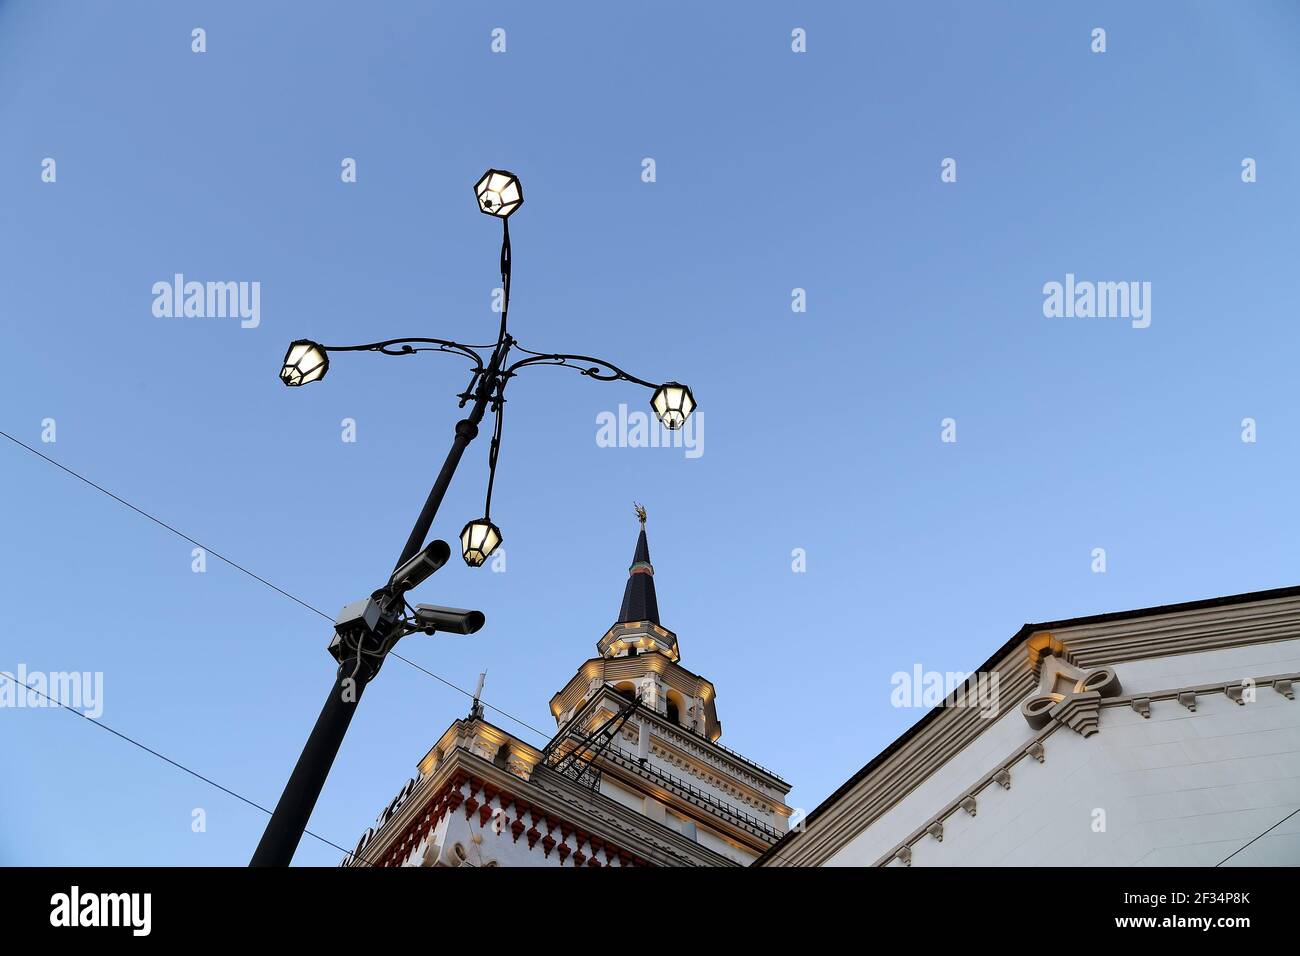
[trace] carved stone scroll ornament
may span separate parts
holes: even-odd
[[[1118,696],[1121,692],[1120,680],[1114,670],[1108,667],[1085,671],[1055,655],[1048,655],[1041,660],[1039,694],[1025,702],[1020,710],[1032,729],[1039,730],[1056,720],[1087,738],[1099,731],[1100,699]]]

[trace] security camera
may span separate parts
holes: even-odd
[[[392,575],[389,586],[394,592],[399,594],[415,588],[443,566],[450,556],[450,549],[447,543],[441,540],[434,540],[425,548],[400,566]]]
[[[421,604],[415,607],[416,620],[420,627],[428,633],[438,631],[461,634],[474,634],[485,624],[485,615],[481,611]]]

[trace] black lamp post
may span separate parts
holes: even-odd
[[[461,409],[469,405],[468,415],[456,424],[451,448],[406,542],[389,583],[367,598],[346,607],[335,624],[336,635],[328,648],[339,664],[334,685],[250,863],[254,866],[281,866],[290,863],[365,686],[374,678],[389,651],[401,637],[418,630],[431,633],[438,629],[469,633],[482,626],[482,614],[443,608],[409,608],[404,594],[437,570],[450,554],[446,543],[437,540],[425,547],[425,541],[456,468],[489,408],[495,419],[489,451],[489,473],[483,517],[468,522],[460,533],[462,557],[470,567],[480,567],[501,543],[501,532],[491,520],[491,499],[500,444],[505,385],[523,368],[535,365],[564,365],[598,381],[627,381],[653,390],[651,406],[666,428],[680,429],[696,406],[689,388],[674,382],[657,385],[630,374],[605,360],[574,354],[533,352],[520,346],[508,332],[511,262],[508,218],[523,204],[523,193],[515,174],[490,168],[474,186],[480,211],[501,219],[503,230],[500,265],[504,291],[498,338],[492,346],[472,346],[437,338],[403,338],[352,346],[326,346],[307,340],[295,340],[287,351],[279,377],[287,386],[296,387],[323,379],[329,368],[330,352],[372,351],[390,355],[406,355],[429,351],[451,352],[468,358],[473,366],[470,381],[458,398]],[[509,364],[506,360],[515,349],[526,356]]]

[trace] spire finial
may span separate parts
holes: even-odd
[[[658,611],[653,580],[654,569],[650,562],[646,531],[646,509],[638,502],[633,502],[640,525],[639,534],[629,574],[619,618],[619,623],[632,623],[646,621],[658,624]]]

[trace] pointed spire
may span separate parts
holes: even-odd
[[[645,526],[646,518],[645,508],[634,502],[641,527],[617,623],[632,623],[645,621],[660,625],[656,594],[653,579],[654,569],[650,562]]]

